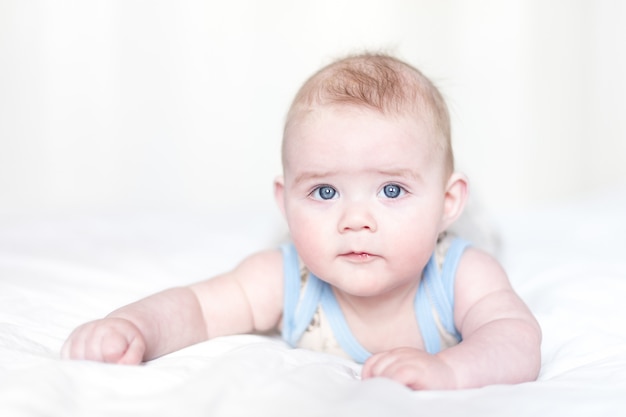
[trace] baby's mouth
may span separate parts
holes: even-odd
[[[355,262],[365,262],[373,259],[377,256],[366,252],[348,252],[340,255],[342,257]]]

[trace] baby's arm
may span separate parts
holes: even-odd
[[[84,324],[72,333],[62,348],[62,356],[66,358],[92,360],[112,363],[137,364],[210,338],[231,334],[268,330],[277,325],[282,309],[282,257],[280,251],[268,251],[252,255],[230,272],[188,287],[174,288],[153,295],[112,312],[105,318]]]
[[[476,249],[468,249],[460,262],[455,285],[455,322],[463,337],[463,341],[458,345],[433,355],[411,348],[402,348],[374,355],[367,361],[363,369],[363,378],[384,376],[397,380],[414,389],[448,389],[478,387],[491,384],[508,384],[536,380],[540,367],[541,330],[533,315],[512,289],[504,271],[492,257]]]

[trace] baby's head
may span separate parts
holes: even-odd
[[[283,165],[286,165],[285,150],[286,143],[291,139],[291,130],[316,108],[327,106],[340,106],[370,109],[390,117],[406,117],[417,118],[429,128],[430,133],[429,138],[433,156],[439,156],[444,166],[445,179],[454,171],[449,113],[445,102],[437,88],[420,71],[404,62],[390,56],[377,54],[363,54],[345,58],[324,67],[307,80],[298,92],[288,112],[283,139]]]
[[[300,89],[289,111],[283,139],[283,175],[275,180],[275,197],[288,223],[291,237],[302,260],[309,270],[329,283],[355,295],[369,296],[389,291],[400,282],[413,282],[432,255],[438,238],[461,214],[466,196],[466,181],[462,174],[453,172],[449,118],[446,106],[440,94],[430,81],[414,68],[392,57],[377,55],[359,55],[337,61],[314,74]],[[352,254],[351,262],[342,262],[342,254]],[[351,268],[355,262],[359,265],[367,263],[367,268]]]

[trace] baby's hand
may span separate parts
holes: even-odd
[[[77,359],[98,361],[107,363],[128,364],[138,364],[142,362],[146,347],[145,339],[139,329],[130,321],[119,318],[105,318],[84,324],[73,331],[63,346],[61,356],[67,359]]]
[[[414,390],[435,389],[452,389],[456,387],[455,375],[452,368],[436,355],[432,355],[417,349],[405,347],[375,354],[365,362],[362,372],[362,378],[385,377],[397,381]]]

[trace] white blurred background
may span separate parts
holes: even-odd
[[[469,175],[476,199],[493,211],[566,201],[601,190],[626,190],[626,2],[619,0],[339,0],[296,1],[292,0],[176,1],[172,0],[66,1],[0,0],[0,212],[33,211],[193,209],[273,204],[272,180],[280,171],[279,145],[285,113],[295,91],[312,72],[343,54],[366,50],[391,52],[418,67],[435,81],[447,99],[453,115],[453,132],[458,168]]]

